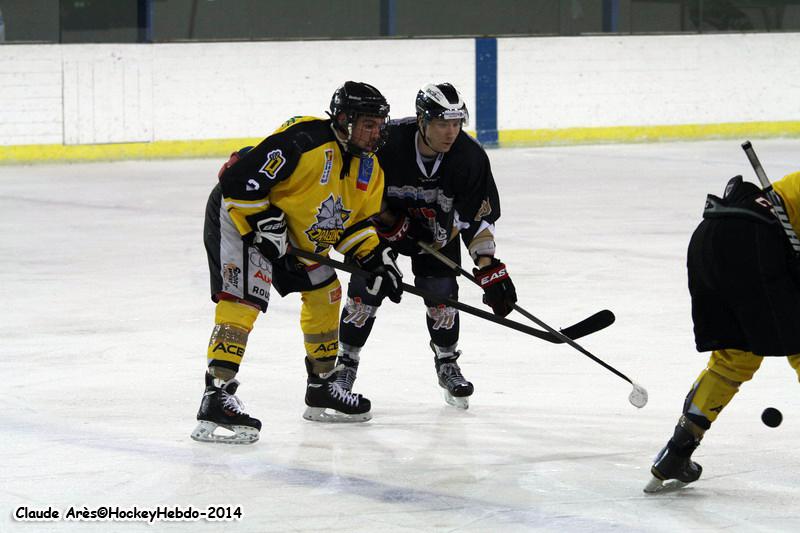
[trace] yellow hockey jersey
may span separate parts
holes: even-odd
[[[364,158],[353,157],[342,149],[331,127],[331,121],[312,117],[294,117],[286,122],[273,133],[221,174],[220,179],[224,205],[234,224],[245,239],[252,234],[258,216],[273,204],[285,213],[291,246],[325,255],[332,246],[342,254],[361,258],[377,246],[380,240],[369,217],[379,213],[384,184],[383,170],[374,154]]]
[[[786,212],[788,216],[792,226],[797,234],[800,235],[800,172],[795,172],[785,176],[773,184],[773,188],[782,198]]]

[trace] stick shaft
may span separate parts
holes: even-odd
[[[754,150],[750,141],[746,141],[742,147],[755,172],[764,191],[770,201],[773,205],[773,211],[778,218],[796,256],[800,256],[800,241],[794,229],[784,208],[780,197],[774,190],[771,183],[764,170]]]
[[[533,336],[550,342],[559,343],[564,342],[561,337],[555,336],[547,331],[542,331],[508,319],[496,316],[488,312],[473,307],[453,299],[436,295],[408,284],[402,283],[404,291],[434,302],[456,308],[466,313]],[[301,257],[362,277],[369,277],[369,273],[354,265],[345,263],[311,252],[292,247],[289,253],[296,256]]]
[[[619,377],[632,384],[632,380],[618,370],[594,355],[561,332],[555,329],[522,308],[515,304],[513,308],[538,325],[547,331],[605,368]],[[474,276],[468,272],[455,262],[449,259],[443,254],[426,243],[418,241],[417,244],[425,251],[452,269],[457,271],[478,285],[478,283]]]

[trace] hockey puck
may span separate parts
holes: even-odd
[[[762,422],[766,425],[770,427],[777,427],[781,424],[782,420],[782,413],[777,409],[772,407],[768,407],[762,412],[761,416]]]

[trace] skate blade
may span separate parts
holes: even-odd
[[[307,407],[302,417],[306,420],[329,423],[356,423],[369,421],[372,417],[371,412],[356,414],[348,414],[337,411],[333,409],[314,407]]]
[[[193,440],[200,442],[205,442],[231,444],[251,444],[259,441],[259,431],[253,427],[245,426],[221,426],[215,423],[208,421],[200,421],[196,427],[190,435]],[[234,434],[215,434],[214,431],[220,427],[230,430]]]
[[[643,491],[648,494],[654,494],[674,491],[684,487],[689,484],[675,479],[667,480],[663,480],[654,476],[652,478],[644,488]]]
[[[446,389],[442,388],[443,396],[447,404],[448,404],[457,408],[465,410],[469,408],[469,397],[458,397],[454,396]]]

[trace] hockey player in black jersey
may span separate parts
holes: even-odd
[[[282,295],[300,291],[302,303],[300,320],[305,350],[305,364],[308,375],[304,418],[312,420],[354,422],[370,420],[370,401],[339,386],[335,367],[341,287],[332,268],[286,255],[289,247],[326,255],[332,247],[373,275],[363,283],[380,295],[398,301],[402,292],[401,275],[377,233],[371,217],[380,211],[383,189],[383,171],[374,154],[384,144],[389,105],[377,89],[368,84],[349,81],[335,91],[330,106],[330,118],[292,117],[256,147],[235,152],[219,172],[219,182],[208,199],[204,232],[211,279],[211,296],[216,305],[215,324],[207,350],[206,390],[197,416],[198,424],[191,436],[196,440],[248,443],[258,440],[261,422],[247,415],[235,394],[239,383],[234,379],[242,362],[248,337],[260,312],[266,312],[272,286]],[[213,433],[219,425],[235,433],[229,436]],[[266,354],[270,357],[280,357],[284,354]]]
[[[385,194],[381,212],[376,223],[381,237],[399,253],[410,256],[415,285],[438,295],[458,298],[458,285],[455,272],[432,256],[422,253],[415,241],[425,241],[457,263],[461,262],[460,237],[476,267],[474,272],[485,292],[484,300],[498,316],[507,316],[516,301],[515,289],[504,264],[495,257],[495,223],[500,215],[499,198],[487,155],[481,145],[461,129],[468,121],[467,107],[458,91],[450,83],[428,84],[418,92],[416,99],[416,117],[390,122],[388,141],[378,156],[385,173]],[[456,309],[426,301],[428,328],[438,381],[449,404],[466,409],[474,387],[463,375],[457,361],[462,353],[457,348],[459,333],[459,317]],[[361,351],[371,331],[382,297],[371,293],[360,278],[352,277],[340,322],[339,364],[345,365],[337,380],[349,391],[355,379]]]

